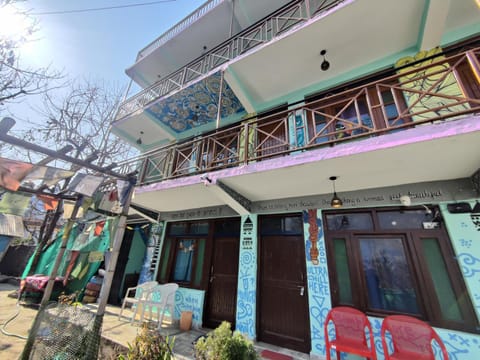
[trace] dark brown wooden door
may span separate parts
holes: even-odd
[[[235,317],[237,285],[238,269],[239,243],[238,237],[222,237],[214,239],[214,244],[209,283],[206,302],[206,312],[204,317],[204,321],[207,327],[216,328],[224,320],[229,321],[234,329],[235,324]]]
[[[258,339],[264,342],[304,352],[310,352],[310,336],[309,325],[304,244],[303,236],[261,236],[260,255],[258,311],[259,326],[258,333]]]

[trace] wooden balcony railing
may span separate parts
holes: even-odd
[[[116,121],[130,115],[143,108],[153,101],[181,89],[187,84],[200,78],[219,68],[227,62],[267,42],[271,41],[295,25],[305,22],[320,13],[324,12],[345,0],[298,0],[280,9],[209,51],[173,73],[161,79],[153,85],[124,101],[120,106],[116,115]],[[157,47],[161,45],[161,40],[157,40]],[[216,1],[212,2],[212,7],[217,5]]]
[[[335,145],[340,142],[375,136],[438,121],[454,120],[467,114],[480,112],[480,47],[448,57],[442,56],[400,69],[393,75],[362,86],[316,100],[295,108],[262,117],[248,119],[240,124],[209,133],[203,136],[155,150],[121,164],[121,171],[127,173],[136,169],[140,172],[139,183],[144,184],[246,164],[253,161],[261,161],[276,156],[286,156],[297,151]]]

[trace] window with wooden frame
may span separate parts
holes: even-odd
[[[216,238],[221,237],[240,237],[240,220],[237,218],[226,218],[224,219],[205,220],[184,222],[173,222],[168,224],[164,241],[157,279],[161,283],[175,282],[183,287],[201,289],[207,288],[210,275],[210,269],[212,258],[212,250]]]
[[[158,277],[159,282],[163,283],[170,282],[175,282],[185,287],[200,288],[204,279],[204,270],[205,256],[209,235],[209,221],[202,222],[182,222],[169,224],[164,243]]]
[[[431,206],[428,211],[424,208],[412,209],[375,209],[323,212],[333,306],[345,305],[352,306],[372,316],[385,316],[393,314],[404,314],[417,317],[439,327],[474,332],[478,332],[478,322],[447,234],[437,208]]]

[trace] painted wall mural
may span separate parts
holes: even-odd
[[[237,300],[236,329],[252,339],[256,339],[256,332],[255,328],[256,320],[256,299],[257,277],[257,215],[243,215],[241,221],[241,239],[239,257],[239,272],[238,277]]]
[[[309,305],[312,354],[325,356],[325,342],[323,325],[328,312],[331,308],[331,300],[325,242],[320,210],[313,209],[303,211],[303,216],[305,240],[307,277],[309,301]]]
[[[479,225],[478,221],[480,218],[479,214],[463,213],[465,214],[450,214],[446,209],[446,204],[442,204],[441,209],[453,246],[455,252],[469,292],[478,318],[480,319],[480,238]],[[475,205],[472,201],[471,206]]]
[[[149,281],[154,280],[154,272],[152,268],[152,261],[155,250],[155,248],[161,249],[161,237],[163,229],[163,223],[159,223],[157,224],[152,224],[149,236],[145,253],[142,267],[140,273],[139,280],[139,284]]]
[[[325,342],[323,326],[328,311],[332,308],[328,272],[325,242],[320,210],[312,209],[303,211],[306,256],[307,262],[307,275],[309,294],[309,306],[311,333],[312,355],[325,356]],[[478,316],[480,312],[480,233],[479,214],[449,214],[446,208],[446,203],[441,203],[440,207],[464,276],[474,306]],[[437,332],[442,339],[447,349],[450,359],[459,360],[480,359],[480,335],[445,329],[435,328]],[[375,345],[379,360],[384,359],[380,333],[383,318],[369,317],[374,335]],[[316,251],[311,251],[316,241],[318,256],[315,265],[314,261]],[[359,359],[351,355],[342,354],[341,359]]]
[[[221,73],[218,72],[206,78],[149,107],[146,111],[176,133],[180,133],[207,124],[216,122],[218,110],[218,103],[221,84]],[[246,111],[226,81],[223,81],[222,99],[221,106],[221,118],[223,119],[236,114],[243,115]]]
[[[180,288],[176,291],[175,298],[175,310],[174,319],[180,319],[182,311],[192,311],[192,327],[197,329],[202,327],[203,310],[204,304],[205,291],[185,288]]]
[[[480,354],[480,339],[478,335],[446,330],[444,329],[434,328],[444,343],[448,353],[450,360],[465,360],[478,359]],[[380,318],[369,317],[374,335],[375,342],[375,346],[377,353],[377,357],[379,360],[384,359],[384,353],[381,338],[381,331],[382,319]],[[440,359],[441,357],[439,347],[434,347],[436,358]],[[357,357],[351,356],[342,356],[342,359],[358,359]]]
[[[401,67],[418,61],[426,58],[426,60],[398,70],[399,74],[409,73],[400,78],[402,91],[406,102],[410,109],[410,113],[417,114],[412,117],[414,121],[425,119],[445,114],[449,112],[455,112],[470,108],[467,103],[460,105],[453,105],[465,98],[454,76],[450,71],[450,65],[448,62],[440,63],[436,66],[425,69],[420,69],[422,67],[433,63],[445,58],[444,56],[439,56],[433,59],[427,59],[442,52],[441,48],[437,47],[427,51],[422,51],[413,56],[406,57],[398,60],[394,66]],[[427,111],[440,106],[445,107],[441,110]],[[419,69],[417,72],[410,72],[415,69]]]

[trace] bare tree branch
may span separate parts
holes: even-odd
[[[0,0],[0,11],[7,12],[19,18],[19,22],[26,24],[24,29],[19,32],[11,33],[0,32],[0,112],[10,103],[18,101],[29,95],[42,94],[53,88],[57,87],[56,82],[64,78],[60,72],[52,70],[49,66],[37,68],[30,68],[22,65],[20,58],[20,50],[23,45],[31,40],[31,36],[38,30],[38,24],[35,18],[31,17],[27,11],[23,11],[13,5],[21,0]]]

